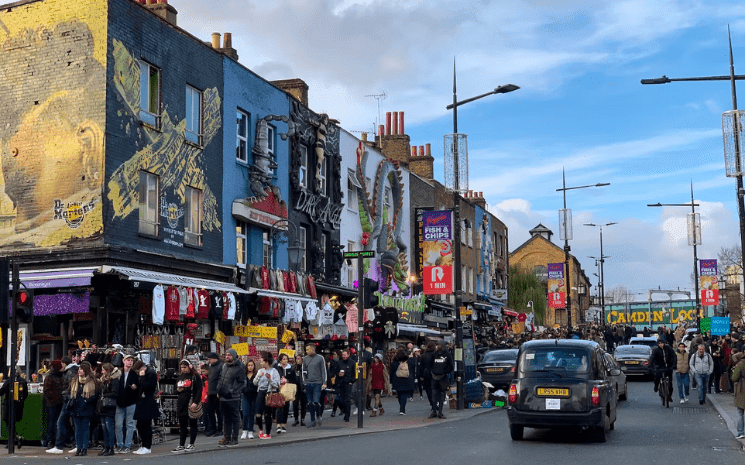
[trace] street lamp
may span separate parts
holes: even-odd
[[[688,243],[693,246],[694,260],[694,281],[696,300],[697,327],[700,327],[700,305],[699,284],[697,250],[697,245],[702,245],[701,237],[700,214],[695,212],[695,207],[700,205],[694,202],[693,186],[691,180],[691,203],[681,204],[663,204],[659,203],[646,205],[649,207],[682,206],[689,207],[690,205],[692,213],[687,215],[688,235]]]
[[[563,187],[555,190],[563,192],[563,209],[559,210],[560,238],[564,240],[565,266],[566,277],[565,275],[567,293],[566,298],[567,322],[568,330],[572,329],[571,285],[571,275],[569,267],[569,254],[570,248],[568,242],[572,238],[571,219],[571,210],[567,209],[566,202],[566,191],[570,190],[594,187],[610,186],[610,183],[599,183],[591,185],[578,186],[574,187],[566,187],[564,169],[562,169],[562,173]]]
[[[457,110],[459,106],[493,94],[503,94],[518,90],[519,86],[512,84],[497,87],[493,91],[461,101],[457,101],[456,74],[455,62],[454,60],[453,75],[453,103],[445,108],[453,111],[453,134],[449,135],[452,139],[453,181],[452,185],[453,195],[453,241],[455,246],[453,263],[454,269],[454,282],[453,291],[455,298],[455,309],[456,349],[461,354],[456,360],[457,406],[458,411],[464,409],[464,362],[462,354],[463,344],[463,333],[460,309],[462,305],[461,240],[460,235],[461,228],[460,221],[460,201],[461,193],[459,165],[459,145],[461,138],[465,141],[465,134],[459,134],[457,124]],[[446,153],[448,145],[448,134],[445,138]],[[447,152],[444,157],[447,161]]]
[[[603,255],[603,227],[618,224],[615,222],[608,223],[602,224],[587,223],[583,224],[586,226],[595,227],[599,227],[600,233],[600,256],[599,261],[600,265],[599,288],[601,291],[600,299],[601,301],[601,312],[605,315],[604,298],[604,258],[609,258]],[[594,256],[589,258],[595,258]]]
[[[736,81],[745,79],[745,75],[735,75],[730,31],[728,25],[729,54],[730,74],[726,76],[709,76],[703,77],[669,78],[664,75],[660,78],[650,79],[642,79],[640,84],[663,84],[681,81],[730,81],[733,112],[725,112],[723,116],[723,125],[725,152],[726,176],[731,177],[736,177],[736,182],[741,245],[741,272],[745,272],[745,203],[743,185],[742,162],[741,158],[742,150],[740,146],[742,136],[740,123],[742,116],[737,110]],[[733,144],[728,143],[728,131],[734,138]],[[732,148],[734,153],[728,153],[728,148]],[[728,115],[735,115],[730,119]]]
[[[289,265],[290,271],[297,271],[298,265],[300,263],[303,250],[299,243],[299,239],[297,233],[298,229],[294,222],[288,219],[280,219],[273,223],[270,228],[270,237],[278,239],[278,242],[285,242],[279,237],[284,233],[288,238],[286,242],[290,241],[289,227],[291,226],[293,230],[292,239],[292,244],[287,247]],[[288,230],[283,230],[279,225],[284,222],[288,226]]]

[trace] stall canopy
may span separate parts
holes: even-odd
[[[92,277],[97,268],[71,268],[67,269],[58,269],[40,270],[24,271],[20,273],[19,277],[22,284],[28,289],[39,289],[60,288],[79,287],[90,286]]]
[[[420,334],[433,335],[441,335],[440,331],[433,330],[424,326],[398,323],[399,334],[408,334],[416,336]]]
[[[167,285],[182,286],[207,289],[227,292],[242,293],[248,293],[248,291],[230,283],[182,276],[123,267],[102,266],[101,269],[101,274],[113,274],[118,275],[122,279],[132,281],[139,281]]]
[[[317,299],[312,298],[303,296],[299,294],[288,293],[279,291],[275,291],[267,289],[249,288],[248,291],[244,291],[252,294],[255,293],[261,297],[270,297],[286,299],[290,299],[302,302],[317,302]]]

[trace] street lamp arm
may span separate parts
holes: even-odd
[[[655,204],[647,204],[648,207],[654,207],[675,206],[681,206],[692,207],[699,206],[699,204],[693,203],[694,204],[689,203],[683,204],[664,204],[659,203]]]
[[[490,95],[497,94],[506,93],[511,92],[520,88],[519,86],[512,84],[508,84],[506,85],[500,86],[489,92],[451,104],[446,107],[447,110],[451,110],[455,107],[477,100]]]
[[[664,84],[672,82],[689,81],[730,81],[732,78],[732,76],[717,76],[697,77],[675,78],[670,78],[665,75],[659,78],[647,79],[641,79],[641,84],[645,85],[658,84]],[[735,75],[734,78],[736,80],[745,80],[745,75]]]
[[[556,189],[556,191],[562,191],[578,189],[594,187],[601,187],[608,186],[611,184],[609,183],[596,183],[598,184],[581,186],[571,187],[565,187]]]

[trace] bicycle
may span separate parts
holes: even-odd
[[[672,393],[672,388],[671,383],[669,378],[663,374],[662,378],[660,379],[659,388],[659,392],[662,402],[663,407],[669,408],[669,405]]]

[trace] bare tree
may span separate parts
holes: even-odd
[[[605,296],[606,304],[610,303],[631,302],[635,300],[635,294],[630,291],[626,286],[622,285],[617,285],[612,288],[605,291]]]
[[[723,315],[729,313],[731,317],[739,320],[742,314],[741,309],[741,302],[743,302],[745,297],[741,291],[741,286],[743,269],[741,247],[738,245],[730,247],[722,247],[719,252],[718,257],[718,267],[719,277],[725,284],[725,288],[720,291],[727,300],[726,309],[719,308]]]

